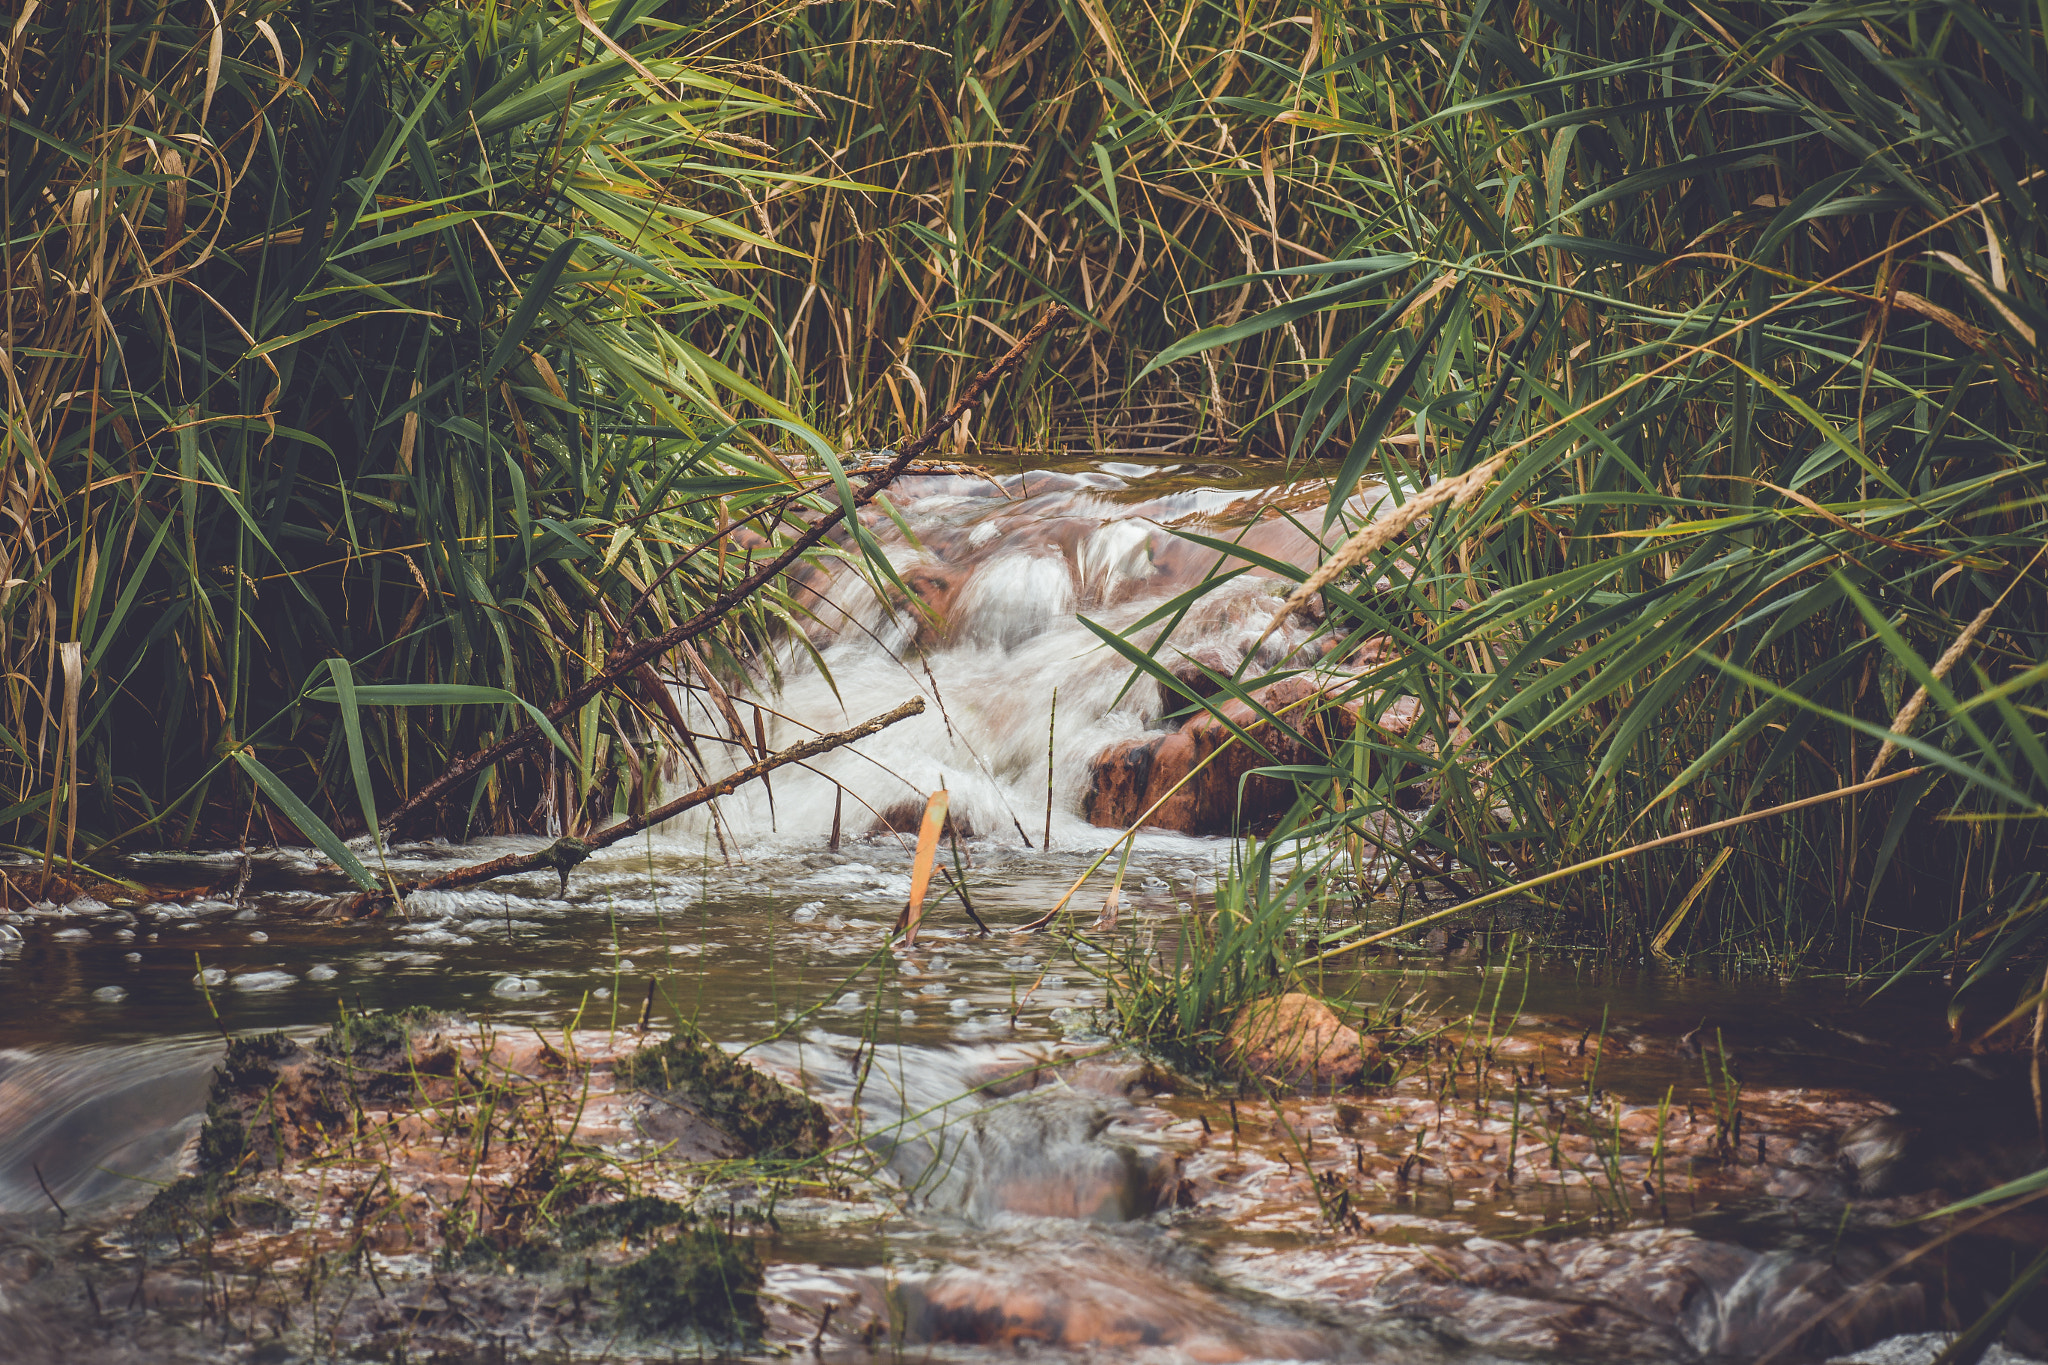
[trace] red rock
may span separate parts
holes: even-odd
[[[1327,1005],[1307,994],[1293,992],[1254,1003],[1242,1009],[1230,1028],[1230,1050],[1237,1063],[1253,1075],[1288,1086],[1331,1091],[1355,1086],[1381,1066],[1378,1043],[1344,1024]]]
[[[1098,826],[1127,827],[1143,818],[1148,825],[1193,833],[1220,833],[1269,823],[1283,814],[1295,798],[1293,784],[1285,779],[1252,775],[1259,767],[1323,763],[1337,738],[1350,733],[1358,724],[1358,705],[1323,697],[1313,682],[1296,677],[1251,693],[1265,710],[1281,716],[1293,734],[1257,717],[1252,707],[1234,699],[1188,723],[1182,730],[1119,742],[1096,756],[1083,802],[1083,816]],[[1166,795],[1205,759],[1210,759],[1197,775],[1170,798]],[[1236,737],[1240,729],[1265,751]],[[1164,803],[1147,817],[1146,812],[1164,797]]]

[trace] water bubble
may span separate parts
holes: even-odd
[[[1007,970],[1015,972],[1028,972],[1034,970],[1037,965],[1036,959],[1028,955],[1019,955],[1004,960],[1002,966]]]
[[[828,930],[835,931],[842,930],[845,926],[844,922],[838,915],[833,915],[827,921],[825,926]]]
[[[143,960],[141,952],[130,952],[125,955],[125,960],[132,962],[139,962]]]
[[[951,1001],[948,1008],[951,1015],[958,1016],[965,1016],[971,1013],[973,1009],[972,1002],[965,998],[959,998]]]
[[[861,995],[857,992],[848,992],[843,995],[828,1008],[837,1013],[858,1013],[862,1006]]]
[[[792,913],[792,920],[801,923],[809,923],[818,919],[820,912],[823,908],[823,902],[813,901],[804,904],[796,908]]]
[[[544,988],[538,979],[507,976],[496,983],[492,989],[492,993],[501,997],[512,998],[526,997],[541,994]]]
[[[616,965],[616,970],[620,972],[628,972],[635,969],[635,964],[631,959],[621,958]]]
[[[941,973],[950,969],[950,965],[944,957],[935,955],[930,960],[927,969],[933,973]]]
[[[607,987],[599,987],[592,991],[591,995],[593,999],[602,1000],[611,998],[612,991]]]
[[[258,930],[248,934],[247,938],[249,942],[256,943],[260,943],[267,942],[269,937],[265,932]]]
[[[82,926],[58,930],[52,936],[53,940],[69,942],[88,941],[91,936],[90,931]]]
[[[92,998],[97,1001],[112,1004],[118,1004],[126,999],[128,992],[120,986],[110,985],[99,988],[92,992]]]
[[[950,993],[948,987],[942,983],[932,982],[920,988],[919,994],[929,997],[941,997]]]
[[[905,1008],[900,1011],[898,1016],[900,1021],[905,1024],[910,1024],[915,1022],[917,1018],[916,1013],[914,1009]]]
[[[307,981],[322,982],[334,979],[339,974],[331,965],[323,964],[316,964],[307,971],[306,976]]]
[[[244,908],[235,915],[234,919],[239,922],[251,922],[260,919],[259,912],[253,908]]]
[[[255,992],[279,990],[296,984],[297,978],[283,971],[271,970],[236,975],[230,983],[238,990]]]
[[[193,978],[193,985],[210,987],[223,984],[227,979],[227,972],[223,968],[205,968]]]

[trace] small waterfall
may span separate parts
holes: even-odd
[[[1146,497],[1117,475],[1033,472],[997,481],[963,476],[912,476],[891,488],[898,518],[872,512],[866,522],[910,594],[883,600],[848,566],[809,575],[798,594],[810,615],[803,633],[760,662],[735,700],[748,725],[759,705],[771,749],[851,725],[922,694],[928,711],[867,740],[773,776],[773,796],[758,782],[717,803],[717,818],[728,839],[814,845],[831,830],[837,802],[848,837],[879,828],[914,830],[928,793],[945,786],[961,830],[1010,842],[1039,840],[1046,820],[1048,727],[1052,729],[1052,837],[1056,847],[1098,847],[1109,837],[1080,816],[1092,760],[1111,744],[1166,726],[1170,707],[1160,687],[1103,644],[1082,620],[1122,634],[1211,573],[1239,574],[1195,603],[1158,656],[1165,666],[1186,668],[1189,657],[1227,673],[1240,666],[1290,585],[1262,568],[1177,534],[1186,531],[1243,546],[1250,554],[1309,567],[1321,549],[1302,526],[1319,524],[1329,485],[1317,479],[1253,492],[1192,488]],[[678,694],[699,733],[724,734],[731,728],[701,691],[691,686]],[[701,809],[673,822],[664,833],[696,849],[712,845],[711,814]],[[1255,665],[1274,665],[1306,639],[1304,622],[1274,633]],[[746,761],[735,744],[705,760],[727,771]],[[1155,623],[1137,637],[1149,646],[1161,627]]]

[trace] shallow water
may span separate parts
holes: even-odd
[[[407,918],[345,922],[308,913],[343,884],[304,853],[143,858],[124,869],[165,898],[37,907],[0,946],[0,1242],[118,1207],[174,1173],[225,1032],[319,1028],[348,1011],[422,1004],[515,1027],[632,1030],[684,1018],[755,1057],[817,1093],[877,1154],[885,1197],[788,1203],[769,1249],[776,1339],[803,1350],[815,1325],[826,1356],[999,1360],[1025,1349],[1157,1360],[1755,1359],[1759,1332],[1825,1300],[1819,1280],[1890,1256],[1899,1196],[1972,1189],[2030,1158],[2020,1078],[2005,1060],[1946,1052],[1939,990],[1911,983],[1872,1003],[1864,986],[1598,969],[1568,957],[1532,958],[1483,924],[1437,953],[1387,952],[1326,981],[1333,993],[1471,1022],[1560,1114],[1574,1086],[1633,1115],[1712,1109],[1733,1071],[1770,1150],[1637,1194],[1665,1169],[1639,1154],[1616,1158],[1620,1185],[1513,1178],[1522,1096],[1505,1122],[1493,1081],[1448,1066],[1353,1100],[1231,1105],[1120,1050],[1103,1010],[1107,955],[1082,941],[1001,932],[1041,914],[1114,836],[1079,816],[1090,755],[1166,721],[1157,687],[1134,686],[1077,617],[1128,626],[1213,563],[1170,535],[1170,522],[1302,544],[1286,513],[1321,506],[1315,485],[1249,491],[1246,480],[1114,470],[1023,478],[997,498],[955,480],[922,480],[903,499],[911,536],[877,525],[899,569],[942,575],[943,625],[875,607],[821,616],[817,637],[837,693],[793,651],[738,704],[763,704],[771,747],[926,694],[929,714],[762,790],[591,859],[563,891],[551,873],[414,899]],[[909,838],[869,829],[876,816],[943,783],[968,826],[959,868],[990,938],[936,892],[916,948],[889,945],[909,882]],[[1137,837],[1123,885],[1124,934],[1159,935],[1210,903],[1230,842],[1155,831]],[[1242,655],[1277,599],[1275,583],[1243,577],[1176,641]],[[1867,1188],[1831,1134],[1891,1110],[1902,1115],[1885,1189]],[[1931,1324],[1917,1299],[1785,1357],[1812,1360]],[[528,844],[507,840],[396,849],[397,873],[468,863]],[[1052,847],[1044,843],[1047,722],[1055,686]],[[1416,1248],[1478,1266],[1462,1280],[1434,1280]],[[820,590],[842,606],[856,599],[843,579]],[[693,692],[705,730],[723,725]],[[1404,1152],[1432,1155],[1411,1179]],[[844,842],[826,848],[837,806]]]

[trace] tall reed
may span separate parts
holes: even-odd
[[[1070,307],[1081,325],[958,433],[966,448],[999,454],[1279,456],[1287,434],[1269,409],[1295,386],[1331,337],[1326,325],[1285,328],[1239,351],[1206,353],[1132,384],[1148,361],[1185,331],[1242,318],[1305,290],[1273,275],[1215,289],[1227,277],[1325,261],[1353,231],[1345,209],[1310,189],[1299,133],[1268,117],[1300,102],[1296,80],[1305,60],[1336,53],[1334,14],[1270,4],[1180,0],[1163,7],[1130,0],[966,0],[946,5],[834,0],[829,3],[729,7],[707,25],[699,46],[773,74],[788,102],[760,127],[791,179],[762,192],[714,178],[701,186],[706,209],[738,215],[778,249],[739,246],[722,281],[756,307],[759,319],[701,313],[691,335],[848,446],[882,445],[920,427],[1049,300]]]
[[[1306,326],[1333,340],[1293,413],[1291,445],[1339,467],[1323,530],[1332,562],[1302,585],[1347,649],[1383,635],[1395,654],[1342,684],[1351,700],[1419,696],[1425,721],[1405,738],[1360,733],[1303,780],[1306,846],[1323,859],[1362,825],[1424,867],[1461,866],[1481,891],[1843,788],[1843,797],[1603,862],[1542,891],[1564,923],[1629,957],[1724,946],[1781,969],[1841,956],[1952,963],[1958,982],[1993,976],[2047,924],[2048,554],[2044,554],[2048,193],[2048,47],[2033,9],[1888,0],[1871,5],[1373,7],[1345,28],[1267,125],[1301,137],[1364,247],[1333,263],[1246,276],[1315,286],[1289,306],[1191,334],[1155,357],[1155,367]],[[1372,476],[1447,500],[1397,534],[1348,524],[1343,497]]]
[[[787,425],[796,414],[680,334],[693,313],[746,308],[711,279],[732,244],[767,245],[751,229],[684,204],[712,153],[755,146],[743,129],[783,106],[707,63],[682,60],[653,0],[574,6],[535,0],[412,8],[379,0],[207,7],[99,0],[20,8],[6,47],[4,298],[8,385],[0,496],[10,527],[1,541],[0,838],[60,861],[112,839],[235,839],[257,807],[230,756],[252,757],[347,823],[523,715],[512,698],[554,695],[597,663],[618,629],[655,629],[741,574],[738,551],[679,557],[791,485],[788,472],[732,408]],[[443,819],[448,831],[565,824],[632,797],[662,757],[640,699],[613,697],[585,708],[557,754],[488,779]],[[438,704],[339,714],[304,697],[340,677],[326,661],[344,661],[354,682],[441,687],[382,698]],[[770,593],[733,615],[713,652],[747,649],[785,605]],[[715,172],[764,192],[783,182],[772,169]]]

